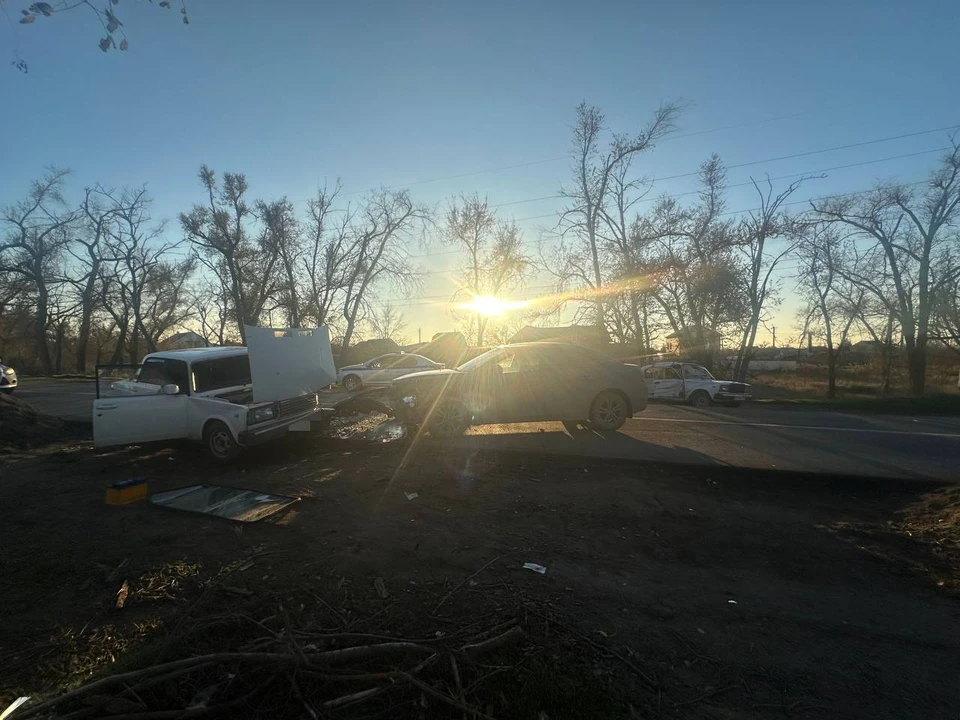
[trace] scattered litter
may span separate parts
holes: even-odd
[[[535,563],[528,562],[524,564],[522,568],[532,570],[542,575],[546,573],[547,569],[546,567]]]
[[[379,577],[375,579],[374,584],[377,593],[381,599],[385,599],[390,595],[386,589],[383,579]]]
[[[115,605],[116,609],[123,609],[129,595],[130,590],[128,581],[125,580],[122,584],[117,594]]]
[[[408,501],[413,500],[419,497],[419,494],[416,492],[406,492],[404,493]]]
[[[704,630],[698,627],[696,631],[702,635],[704,635],[706,634]]]
[[[414,407],[416,403],[416,398],[413,396],[407,396],[402,399],[404,404],[410,407]]]
[[[149,498],[152,504],[193,513],[198,513],[243,522],[253,522],[261,520],[297,502],[301,498],[263,493],[250,490],[212,485],[194,485],[175,490],[154,494]]]
[[[737,605],[738,604],[736,600],[729,599],[727,602],[729,604]]]
[[[22,696],[24,697],[19,697],[8,706],[0,715],[0,720],[5,720],[9,717],[20,707],[30,700],[30,696]]]
[[[472,587],[476,587],[478,584],[476,581],[471,579],[471,580],[468,581],[468,586]]]

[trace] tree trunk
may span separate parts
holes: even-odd
[[[34,344],[40,372],[44,374],[50,374],[52,370],[51,358],[47,342],[46,332],[48,308],[48,294],[45,286],[41,285],[38,288],[36,312],[34,323]]]
[[[919,336],[914,346],[907,349],[910,385],[911,393],[916,396],[922,396],[925,390],[926,358],[925,337]],[[921,345],[921,338],[923,342]]]
[[[836,353],[831,345],[827,347],[827,362],[828,380],[827,399],[833,399],[836,397],[836,376],[837,360]]]

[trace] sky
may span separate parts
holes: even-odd
[[[203,200],[196,173],[200,165],[247,174],[253,198],[288,197],[301,207],[320,185],[342,181],[346,201],[378,186],[408,186],[416,201],[443,208],[452,195],[478,193],[520,224],[531,242],[555,223],[558,189],[570,176],[569,148],[575,107],[582,100],[602,108],[612,130],[636,132],[664,100],[685,103],[677,132],[635,163],[640,173],[656,182],[651,197],[695,190],[696,177],[656,179],[693,172],[713,152],[730,166],[728,182],[824,171],[827,177],[806,182],[795,199],[864,189],[881,179],[921,180],[934,166],[949,136],[944,128],[960,124],[960,93],[956,93],[956,29],[960,24],[960,4],[949,1],[678,2],[534,1],[443,2],[187,0],[190,25],[181,24],[177,0],[169,12],[142,0],[120,0],[114,8],[129,41],[129,51],[102,53],[96,45],[103,32],[94,13],[85,6],[26,25],[16,23],[27,0],[0,0],[0,60],[0,204],[13,203],[48,164],[72,169],[69,194],[75,202],[85,185],[129,186],[147,183],[154,200],[154,217],[170,219],[170,237],[179,237],[176,214]],[[428,275],[421,299],[398,298],[387,289],[379,297],[404,309],[410,338],[453,328],[445,305],[455,289],[456,254],[413,250]],[[730,211],[754,208],[753,190],[733,187],[727,195]],[[796,308],[789,293],[774,322],[790,328]],[[521,295],[533,296],[547,280],[538,277]],[[25,75],[6,63],[18,59],[29,64]]]

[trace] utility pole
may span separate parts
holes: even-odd
[[[418,344],[422,344],[422,328],[418,328]]]
[[[772,348],[776,348],[776,327],[772,325]]]

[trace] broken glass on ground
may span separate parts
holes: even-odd
[[[194,485],[174,490],[153,494],[150,498],[150,502],[161,507],[214,516],[241,522],[256,522],[272,515],[297,502],[301,498],[271,494],[237,488],[209,485]]]

